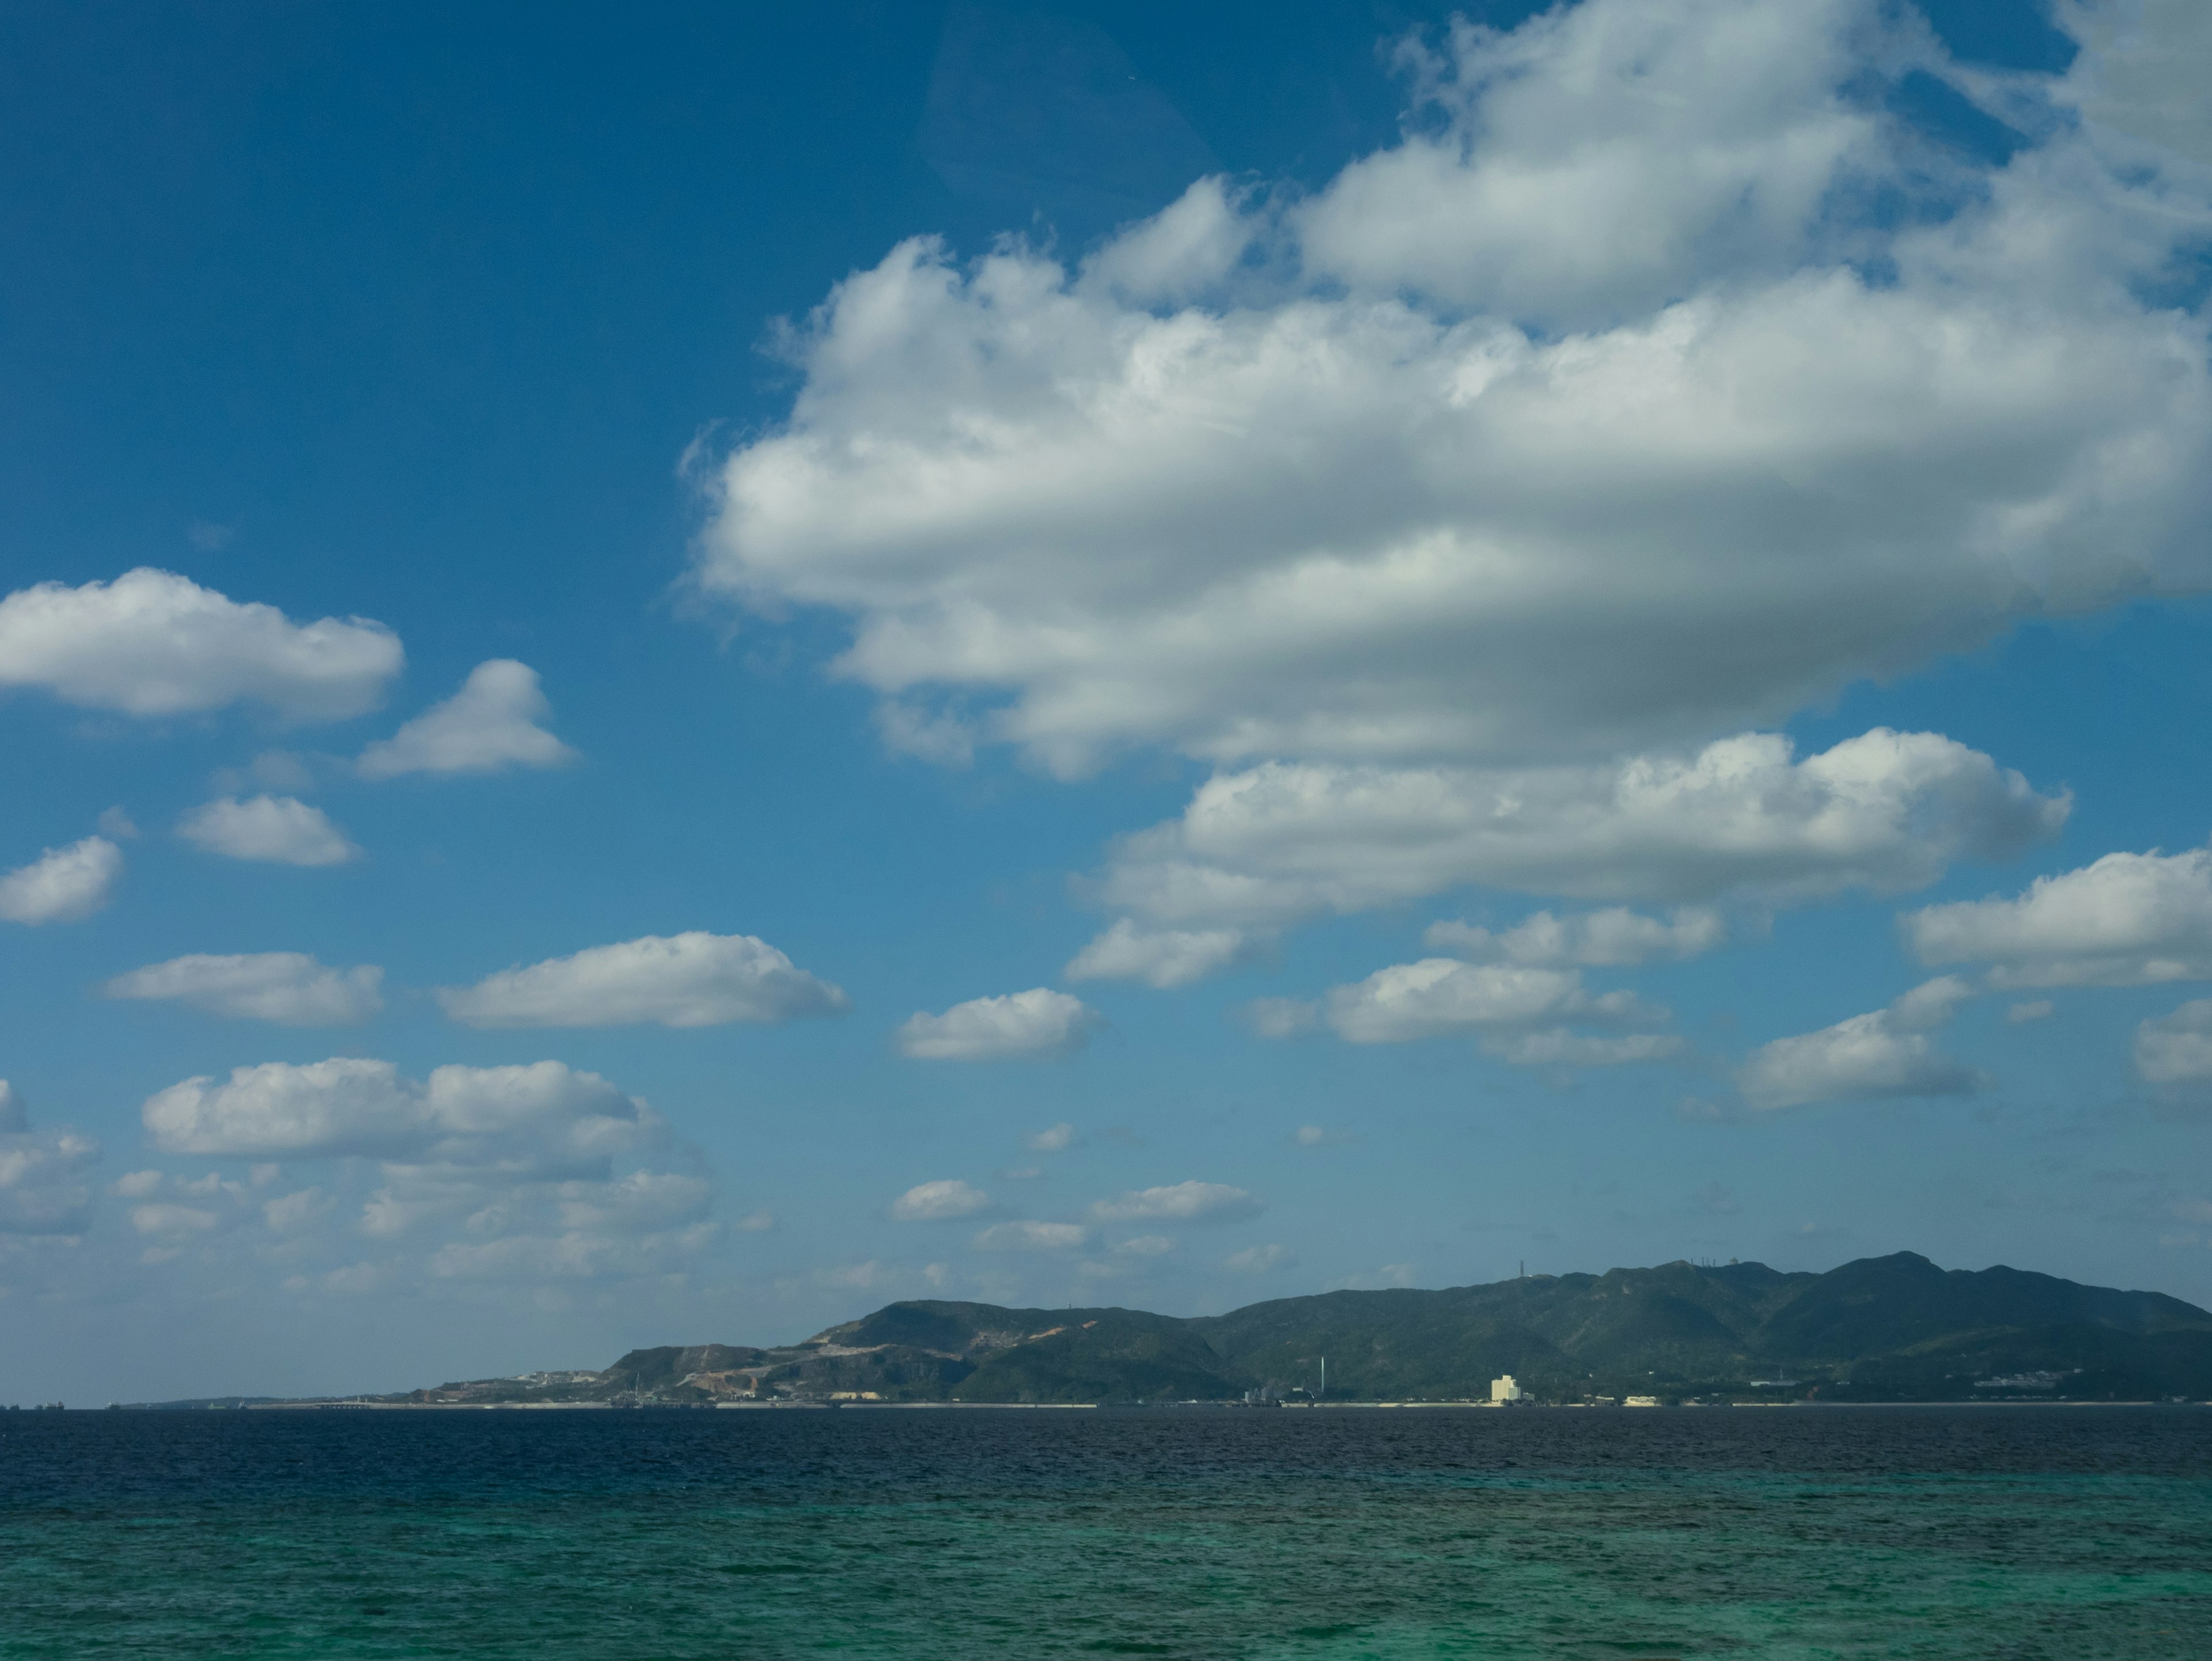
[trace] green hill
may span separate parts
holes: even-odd
[[[493,1402],[557,1398],[701,1404],[732,1398],[1053,1403],[1234,1400],[1253,1390],[1283,1396],[1316,1390],[1325,1357],[1329,1400],[1481,1400],[1494,1376],[1511,1372],[1541,1401],[1653,1396],[1880,1401],[2045,1397],[2081,1400],[2212,1396],[2212,1313],[2163,1294],[2097,1287],[2006,1268],[1949,1272],[1911,1252],[1850,1262],[1825,1274],[1783,1273],[1757,1263],[1687,1264],[1522,1279],[1441,1290],[1346,1291],[1261,1302],[1216,1317],[1180,1318],[1119,1308],[1023,1309],[937,1299],[897,1302],[791,1346],[763,1348],[718,1344],[633,1350],[600,1374],[538,1375],[415,1392],[414,1399]]]

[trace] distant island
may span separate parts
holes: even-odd
[[[1493,1380],[1511,1375],[1526,1402],[1565,1405],[1759,1402],[2159,1401],[2212,1397],[2212,1312],[2164,1294],[2097,1287],[2008,1268],[1948,1272],[1914,1253],[1855,1260],[1825,1274],[1784,1273],[1755,1262],[1692,1264],[1523,1278],[1443,1290],[1346,1291],[1272,1300],[1215,1317],[1181,1318],[1120,1308],[1014,1309],[968,1302],[903,1300],[788,1347],[673,1346],[634,1350],[605,1370],[544,1372],[352,1399],[362,1406],[684,1406],[898,1403],[1019,1404],[1419,1402],[1488,1401]]]

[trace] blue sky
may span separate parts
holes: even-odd
[[[2181,0],[2075,7],[1591,0],[1553,13],[1374,5],[731,8],[539,11],[529,27],[410,8],[27,9],[0,22],[0,762],[13,782],[1,851],[0,1400],[304,1392],[604,1362],[633,1343],[788,1339],[902,1295],[1209,1311],[1333,1286],[1436,1285],[1694,1256],[1813,1268],[1901,1248],[2212,1299],[2212,916],[2207,286],[2212,194],[2204,25]]]

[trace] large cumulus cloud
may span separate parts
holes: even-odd
[[[1885,90],[1915,67],[1959,79],[1911,18],[1865,0],[1589,0],[1504,35],[1463,28],[1422,72],[1413,134],[1304,202],[1210,182],[1079,266],[1013,245],[967,265],[922,239],[845,280],[786,343],[804,378],[788,423],[725,458],[696,572],[703,588],[741,602],[840,611],[854,632],[838,667],[906,713],[886,733],[969,731],[1074,773],[1128,745],[1163,745],[1215,763],[1501,764],[1677,746],[1785,717],[1838,686],[1988,639],[2021,617],[2203,583],[2212,443],[2204,320],[2156,297],[2207,208],[2202,170],[2071,113],[2074,83],[2018,82],[2005,108],[2037,141],[1990,167],[1934,151],[1888,114]]]

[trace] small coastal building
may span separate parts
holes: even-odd
[[[1525,1399],[1525,1393],[1510,1373],[1494,1378],[1492,1384],[1490,1398],[1494,1405],[1517,1402]]]

